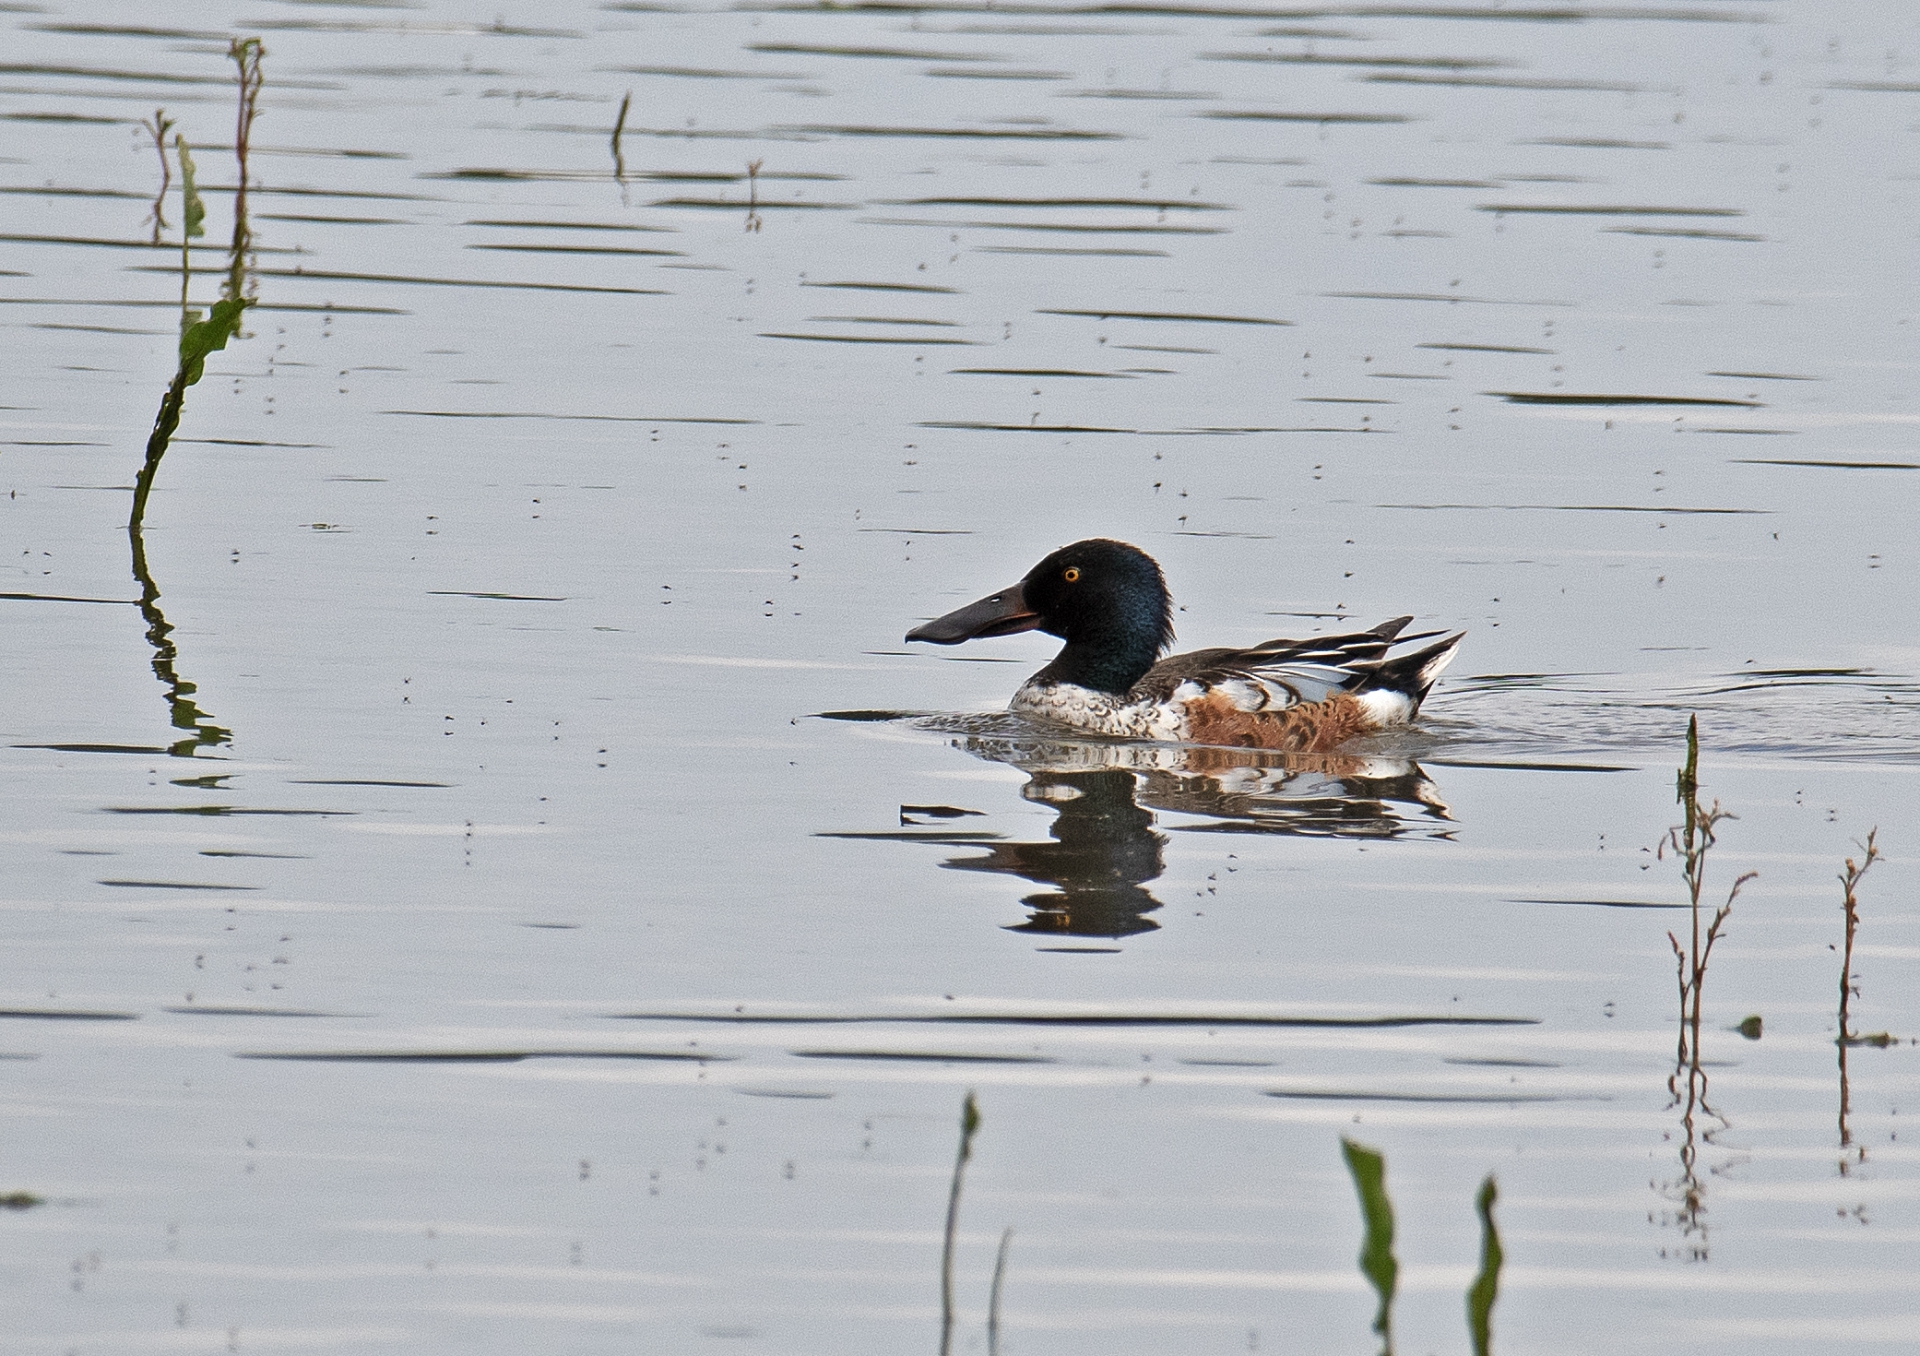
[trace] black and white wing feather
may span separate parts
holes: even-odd
[[[1401,635],[1413,618],[1406,616],[1387,621],[1365,631],[1305,639],[1276,638],[1246,649],[1214,648],[1170,656],[1153,666],[1134,692],[1165,701],[1186,683],[1228,695],[1239,710],[1278,712],[1296,705],[1320,703],[1340,693],[1389,692],[1405,698],[1409,718],[1456,649],[1462,635],[1449,636],[1423,649],[1388,658],[1392,648],[1442,635],[1437,631]]]

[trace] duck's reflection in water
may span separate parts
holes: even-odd
[[[1059,811],[1046,842],[1003,842],[990,845],[983,856],[953,857],[942,864],[956,870],[1007,873],[1054,889],[1025,896],[1022,902],[1033,912],[1015,931],[1117,938],[1156,929],[1159,925],[1146,916],[1161,905],[1143,886],[1163,874],[1166,836],[1154,830],[1155,817],[1136,802],[1136,779],[1132,772],[1116,769],[1060,772],[1029,768],[1030,780],[1020,793],[1024,798],[1052,805]]]
[[[1029,775],[1021,796],[1056,809],[1047,841],[1007,842],[984,834],[918,833],[899,835],[979,847],[982,853],[951,857],[942,865],[953,870],[1005,873],[1047,887],[1022,899],[1032,913],[1014,931],[1113,939],[1155,930],[1159,902],[1147,887],[1164,872],[1169,832],[1255,833],[1354,838],[1449,837],[1453,824],[1433,782],[1410,759],[975,734],[954,740],[955,746],[983,759],[1015,766]],[[1156,811],[1200,818],[1159,827]],[[913,824],[912,807],[902,807],[902,824]]]

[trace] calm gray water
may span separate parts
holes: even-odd
[[[1596,6],[1061,4],[411,6],[0,6],[0,904],[0,1189],[43,1201],[0,1216],[0,1346],[24,1353],[285,1351],[897,1353],[938,1349],[941,1237],[964,1093],[984,1114],[959,1214],[956,1350],[985,1353],[990,1273],[1009,1227],[999,1347],[1007,1353],[1374,1352],[1343,1133],[1385,1152],[1399,1229],[1398,1350],[1464,1352],[1478,1182],[1494,1173],[1507,1262],[1493,1325],[1500,1352],[1920,1350],[1920,1174],[1901,1125],[1920,1108],[1920,916],[1912,890],[1920,765],[1916,193],[1920,178],[1920,28],[1909,5],[1736,0]],[[1137,541],[1168,569],[1184,645],[1240,644],[1402,614],[1471,634],[1417,733],[1336,765],[1066,741],[994,713],[1050,648],[1036,635],[909,654],[901,633],[1094,533]],[[144,520],[150,606],[129,564],[129,491],[177,355],[181,213],[177,173],[154,247],[155,107],[192,143],[211,207],[191,300],[218,296],[236,185],[232,36],[268,48],[250,169],[256,308],[187,400]],[[1679,865],[1658,857],[1690,712],[1701,715],[1703,793],[1733,811],[1709,863],[1708,901],[1754,870],[1710,962],[1699,1073],[1676,1072]],[[1838,1048],[1842,862],[1875,825],[1887,857],[1862,884],[1853,1028],[1894,1042]]]

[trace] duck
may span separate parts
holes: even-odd
[[[1097,538],[1076,542],[1046,555],[1020,582],[914,628],[905,640],[946,645],[1037,630],[1065,641],[1057,656],[1015,691],[1008,708],[1019,715],[1096,734],[1134,740],[1270,749],[1305,754],[1326,753],[1354,738],[1409,725],[1467,633],[1431,631],[1403,634],[1413,617],[1396,617],[1363,631],[1304,639],[1277,638],[1246,649],[1208,648],[1167,656],[1174,638],[1172,599],[1159,564],[1143,550],[1126,542]],[[1392,653],[1397,647],[1430,640],[1424,647]]]

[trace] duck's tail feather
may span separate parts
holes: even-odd
[[[1353,666],[1383,660],[1392,646],[1437,636],[1441,632],[1429,631],[1404,636],[1400,634],[1414,618],[1403,616],[1385,621],[1367,630],[1301,639],[1275,638],[1237,653],[1240,664],[1261,667],[1272,664],[1323,664],[1337,666]]]
[[[1354,692],[1381,691],[1404,695],[1412,704],[1406,718],[1411,719],[1442,672],[1452,660],[1466,633],[1462,631],[1449,635],[1429,646],[1370,664]]]

